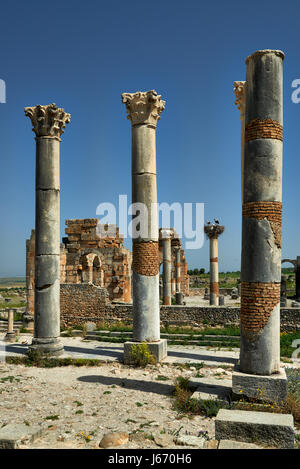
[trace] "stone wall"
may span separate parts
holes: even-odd
[[[84,284],[65,284],[61,286],[61,322],[63,327],[68,327],[82,324],[87,321],[99,323],[103,321],[109,322],[120,321],[127,323],[132,323],[132,304],[110,304],[106,289],[94,285]],[[239,325],[240,321],[240,308],[226,307],[201,307],[176,305],[174,306],[161,306],[160,313],[161,324],[195,326],[207,325],[216,326],[226,326]],[[300,330],[300,308],[294,309],[281,308],[281,330],[284,331]]]

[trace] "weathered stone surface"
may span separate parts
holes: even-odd
[[[284,449],[294,448],[294,423],[291,415],[262,412],[245,411],[221,409],[218,414],[215,420],[215,438],[218,440],[233,440],[254,443],[259,442],[260,444],[273,446]]]
[[[228,403],[230,400],[232,389],[232,384],[231,380],[220,379],[210,378],[192,378],[189,384],[193,387],[197,385],[197,390],[193,393],[192,398],[204,400],[220,400]]]
[[[219,441],[214,439],[210,440],[205,441],[204,446],[203,444],[203,449],[218,449],[219,443]]]
[[[232,390],[235,395],[240,396],[244,396],[270,402],[280,402],[286,400],[287,390],[287,377],[284,368],[280,368],[280,373],[267,376],[257,375],[253,375],[240,372],[238,367],[236,367],[232,376]]]
[[[166,433],[165,434],[155,435],[154,438],[155,443],[160,447],[167,448],[171,447],[174,445],[172,436]]]
[[[129,437],[128,433],[124,432],[118,432],[114,433],[109,433],[103,436],[102,440],[100,441],[99,446],[103,448],[107,448],[121,446],[125,444],[129,441]]]
[[[175,440],[174,440],[177,445],[188,446],[193,446],[199,448],[203,448],[206,441],[205,438],[189,435],[183,435],[175,438]]]
[[[0,429],[0,449],[16,449],[22,443],[28,441],[32,441],[42,435],[42,429],[38,426],[28,426],[24,424],[8,424]]]
[[[221,440],[219,443],[218,449],[239,449],[243,450],[248,449],[262,449],[262,447],[251,443],[240,442],[232,440]]]

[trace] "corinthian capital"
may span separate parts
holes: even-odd
[[[58,108],[56,104],[53,103],[46,106],[39,105],[32,107],[26,107],[24,110],[26,116],[30,117],[33,126],[33,130],[38,138],[44,136],[60,138],[63,133],[67,122],[69,124],[71,115],[65,112],[63,108]]]
[[[245,113],[245,86],[246,82],[244,81],[235,81],[234,84],[234,91],[236,98],[235,103],[240,111],[241,115]]]
[[[143,124],[150,124],[156,127],[157,122],[160,118],[160,113],[164,110],[165,106],[165,101],[161,100],[161,96],[157,94],[155,90],[151,90],[146,92],[126,93],[122,93],[122,102],[126,104],[127,114],[128,112],[127,118],[131,121],[132,125]]]

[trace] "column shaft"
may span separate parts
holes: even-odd
[[[219,302],[219,286],[218,263],[218,237],[211,237],[210,240],[210,305],[218,306]]]
[[[34,336],[31,348],[44,353],[59,354],[63,351],[63,346],[59,339],[60,333],[60,136],[66,123],[70,122],[70,116],[54,104],[25,108],[25,115],[31,118],[36,138],[36,205],[35,228],[35,300],[34,323]]]
[[[245,373],[261,375],[268,375],[279,372],[280,362],[280,293],[281,271],[282,163],[282,65],[284,54],[279,51],[258,51],[247,58],[245,137],[244,184],[243,202],[241,300],[241,335],[240,370]]]
[[[166,238],[162,240],[163,248],[163,304],[166,305],[171,305],[171,240],[170,238]]]
[[[181,290],[181,281],[180,283],[181,277],[181,253],[180,248],[177,248],[176,251],[176,288],[176,292],[180,292]]]

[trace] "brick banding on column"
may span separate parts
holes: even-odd
[[[211,282],[210,285],[210,293],[215,293],[213,294],[219,295],[219,283],[217,282]]]
[[[152,242],[141,242],[133,244],[133,258],[132,267],[134,271],[142,275],[149,276],[154,276],[159,274],[159,253],[158,242],[150,241]]]
[[[280,303],[280,283],[269,283],[247,282],[241,282],[241,295],[242,299],[241,310],[241,327],[243,332],[248,335],[254,337],[265,327],[274,308],[274,307]]]
[[[259,120],[261,119],[254,119],[245,126],[245,142],[257,139],[268,138],[272,139],[283,140],[283,128],[280,123],[274,120],[270,119]]]
[[[258,220],[261,220],[265,218],[269,221],[274,235],[275,243],[281,249],[282,232],[281,228],[282,224],[282,203],[275,201],[256,201],[254,202],[250,202],[243,204],[242,213],[243,217],[254,218]]]
[[[218,262],[218,257],[213,257],[215,258],[210,258],[210,262]]]

